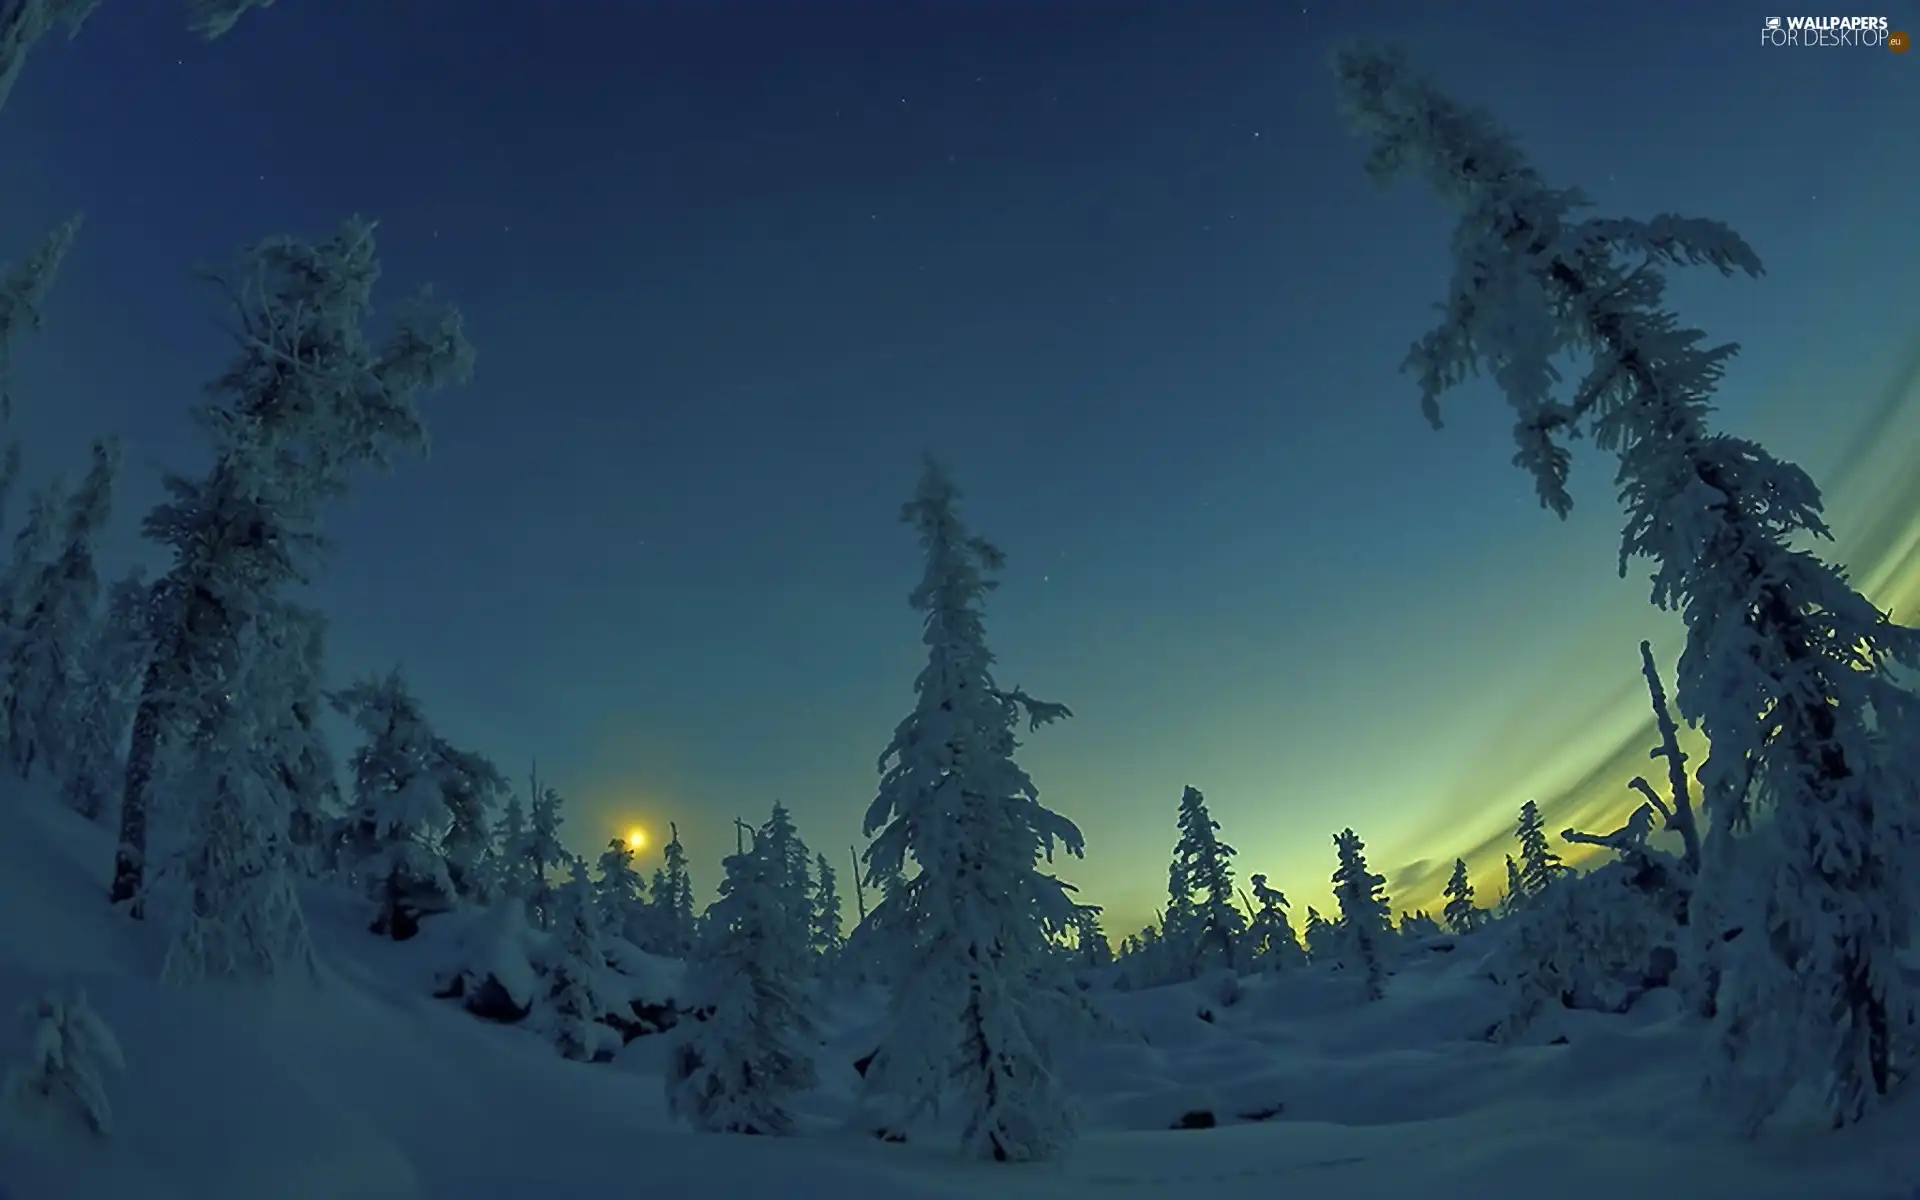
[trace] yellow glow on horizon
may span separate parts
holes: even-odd
[[[647,836],[645,830],[638,826],[633,826],[626,832],[625,839],[627,845],[630,850],[637,851],[645,847],[647,843]]]

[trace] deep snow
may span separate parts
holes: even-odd
[[[805,1135],[790,1140],[690,1134],[666,1120],[659,1074],[663,1037],[639,1037],[610,1065],[566,1062],[532,1029],[487,1024],[430,995],[435,979],[472,935],[458,915],[433,919],[412,943],[386,943],[363,932],[363,910],[350,896],[315,888],[307,906],[330,976],[314,995],[171,990],[156,983],[154,935],[106,908],[107,834],[30,790],[12,787],[0,809],[0,1004],[8,1014],[49,987],[79,985],[122,1042],[128,1070],[108,1083],[116,1129],[108,1139],[12,1110],[0,1135],[0,1194],[8,1200],[508,1200],[563,1200],[642,1192],[688,1200],[963,1197],[1409,1197],[1460,1200],[1519,1190],[1565,1200],[1614,1200],[1633,1191],[1708,1200],[1907,1200],[1920,1195],[1920,1108],[1911,1092],[1857,1131],[1784,1130],[1748,1144],[1714,1131],[1698,1098],[1692,1032],[1658,992],[1624,1017],[1564,1012],[1524,1046],[1498,1047],[1480,1038],[1498,1010],[1475,939],[1412,954],[1379,1004],[1363,1004],[1358,980],[1320,971],[1095,996],[1118,1030],[1078,1051],[1065,1069],[1082,1109],[1083,1138],[1062,1160],[1028,1167],[962,1161],[937,1128],[900,1147],[843,1131],[856,1057],[871,1046],[877,999],[861,992],[837,998]],[[1218,1128],[1171,1130],[1185,1113],[1213,1112]],[[17,1058],[26,1032],[9,1025],[0,1052]]]

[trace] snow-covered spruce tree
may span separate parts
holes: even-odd
[[[648,941],[643,947],[664,957],[685,958],[692,950],[695,927],[691,878],[687,857],[675,824],[669,824],[670,837],[662,849],[663,862],[650,879],[648,905]]]
[[[1160,933],[1156,927],[1149,925],[1123,940],[1118,960],[1122,970],[1120,987],[1127,990],[1154,986],[1162,978],[1163,972],[1160,960]]]
[[[452,820],[439,770],[439,740],[397,668],[383,678],[364,680],[335,695],[338,710],[354,722],[366,740],[350,759],[354,835],[350,870],[375,904],[369,930],[397,941],[413,938],[423,915],[446,910],[454,893],[441,843]]]
[[[806,923],[797,921],[782,891],[788,867],[762,839],[724,860],[720,897],[710,908],[688,968],[689,1003],[710,1013],[706,1020],[684,1022],[675,1029],[665,1080],[668,1111],[700,1131],[751,1134],[786,1134],[794,1128],[793,1102],[817,1084],[812,1054],[817,1041],[817,1020],[803,982],[809,942]]]
[[[1308,908],[1303,931],[1303,947],[1311,963],[1324,964],[1337,961],[1341,951],[1340,927],[1326,920],[1311,904]]]
[[[1458,213],[1457,269],[1443,321],[1411,354],[1431,417],[1441,392],[1485,367],[1517,410],[1518,463],[1533,474],[1544,505],[1568,512],[1566,438],[1584,432],[1618,457],[1617,487],[1628,514],[1619,561],[1650,560],[1653,603],[1682,612],[1688,635],[1678,674],[1678,709],[1705,732],[1711,749],[1699,775],[1709,827],[1702,889],[1716,893],[1729,933],[1715,1010],[1720,1054],[1709,1080],[1754,1129],[1801,1083],[1822,1087],[1835,1125],[1859,1121],[1893,1086],[1910,1047],[1915,1003],[1896,959],[1912,939],[1914,791],[1876,778],[1872,728],[1911,701],[1888,668],[1920,669],[1920,636],[1893,623],[1803,542],[1828,536],[1817,485],[1757,444],[1710,430],[1711,397],[1737,346],[1709,347],[1666,306],[1666,269],[1697,264],[1758,276],[1760,260],[1738,235],[1718,222],[1670,216],[1641,221],[1580,217],[1580,193],[1549,186],[1489,114],[1453,101],[1398,53],[1350,47],[1336,61],[1346,108],[1375,145],[1369,165],[1378,177],[1418,174]],[[1565,401],[1553,396],[1556,356],[1584,353],[1590,368]]]
[[[80,660],[80,676],[70,693],[62,720],[69,733],[63,766],[62,793],[69,805],[88,819],[98,820],[105,815],[107,801],[122,769],[122,754],[134,696],[146,658],[146,615],[151,587],[138,569],[110,588],[106,605],[90,629]]]
[[[811,945],[816,955],[825,963],[831,963],[838,955],[844,943],[842,905],[837,889],[837,875],[823,853],[816,856],[810,927]]]
[[[1249,879],[1255,911],[1249,924],[1248,937],[1252,962],[1264,970],[1278,970],[1298,965],[1305,961],[1305,953],[1291,924],[1288,913],[1289,903],[1283,892],[1270,886],[1267,875],[1254,873]]]
[[[602,930],[609,935],[642,944],[646,937],[646,916],[642,877],[634,866],[635,850],[623,839],[610,839],[598,862],[599,877],[594,884],[594,906]]]
[[[1505,857],[1506,877],[1506,889],[1499,902],[1498,911],[1500,916],[1511,916],[1524,908],[1527,898],[1527,894],[1519,866],[1511,855]]]
[[[1200,918],[1194,904],[1185,860],[1177,852],[1168,866],[1168,902],[1159,922],[1160,932],[1159,949],[1166,972],[1164,982],[1189,980],[1194,977],[1200,957],[1197,934]]]
[[[536,771],[530,775],[531,806],[526,837],[520,848],[521,864],[519,868],[531,889],[526,898],[529,912],[541,929],[553,928],[556,904],[550,872],[565,865],[571,857],[561,840],[559,831],[564,822],[564,799],[555,788],[541,784]]]
[[[1506,988],[1508,1009],[1495,1031],[1496,1040],[1509,1040],[1528,1030],[1543,1011],[1560,1006],[1610,1012],[1623,1012],[1644,987],[1658,951],[1672,952],[1678,928],[1658,898],[1634,886],[1633,869],[1623,862],[1609,862],[1586,874],[1564,879],[1515,916],[1506,938],[1490,962],[1491,974]]]
[[[1424,910],[1418,910],[1411,912],[1402,912],[1397,931],[1403,939],[1414,940],[1443,936],[1444,931],[1440,923],[1436,921]]]
[[[1074,955],[1077,965],[1089,968],[1101,968],[1113,963],[1113,951],[1100,919],[1101,907],[1096,905],[1077,905],[1074,914]]]
[[[92,1132],[106,1136],[113,1131],[112,1113],[106,1090],[107,1078],[126,1069],[118,1039],[77,989],[69,993],[48,992],[21,1009],[26,1029],[26,1056],[8,1071],[4,1088],[8,1104],[30,1111],[55,1113],[64,1118],[81,1120]]]
[[[1516,839],[1519,845],[1519,878],[1524,895],[1529,902],[1543,896],[1554,883],[1568,872],[1560,857],[1551,850],[1543,820],[1535,800],[1529,799],[1521,807],[1516,826]]]
[[[550,976],[554,1035],[563,1056],[580,1061],[592,1061],[618,1044],[618,1035],[599,1020],[609,1009],[599,982],[606,965],[595,908],[593,888],[584,859],[573,858],[567,882],[555,891],[553,929],[555,953]]]
[[[872,875],[904,874],[908,857],[919,867],[879,907],[897,909],[887,924],[892,993],[889,1027],[864,1079],[870,1095],[897,1104],[896,1120],[908,1121],[937,1104],[949,1085],[959,1086],[965,1151],[1002,1161],[1044,1158],[1070,1140],[1071,1126],[1051,1058],[1060,1021],[1070,1009],[1069,984],[1051,972],[1048,930],[1070,925],[1074,905],[1063,882],[1036,868],[1057,843],[1078,857],[1082,835],[1070,821],[1041,805],[1034,782],[1013,760],[1021,718],[1032,728],[1070,715],[1067,709],[996,685],[980,608],[1004,559],[999,550],[966,530],[957,511],[958,489],[931,459],[901,516],[916,532],[927,564],[909,602],[922,617],[927,664],[915,681],[916,707],[898,726],[880,760],[884,775],[863,827],[873,839],[864,855]]]
[[[24,716],[19,716],[11,682],[15,672],[31,672],[36,664],[12,661],[16,653],[30,653],[40,660],[52,651],[52,642],[38,641],[29,633],[36,592],[54,549],[54,534],[65,502],[58,477],[27,500],[27,517],[14,535],[4,576],[0,576],[0,754],[17,775],[21,770],[21,743],[33,742],[33,730]]]
[[[494,837],[500,856],[497,874],[497,884],[502,896],[528,901],[535,889],[527,848],[530,829],[525,809],[517,795],[510,795],[494,828]]]
[[[451,822],[441,845],[454,894],[474,904],[485,905],[495,899],[501,867],[492,830],[492,812],[496,799],[509,790],[507,778],[491,760],[476,752],[461,749],[439,738],[434,747],[436,769]]]
[[[185,801],[159,841],[149,888],[168,938],[161,974],[163,981],[180,986],[208,982],[315,982],[319,966],[298,896],[287,799],[272,756],[262,752],[282,725],[284,709],[260,701],[280,694],[275,657],[261,645],[269,621],[252,623],[234,645],[236,667],[223,677],[225,690],[202,699],[197,728],[191,741],[174,748],[159,786]]]
[[[1446,925],[1454,933],[1463,935],[1474,931],[1485,921],[1486,913],[1475,905],[1475,893],[1463,859],[1457,858],[1453,870],[1443,892],[1447,901],[1443,914]]]
[[[338,867],[336,848],[328,843],[343,817],[337,762],[321,718],[328,704],[323,688],[326,621],[319,612],[276,597],[260,604],[252,637],[255,652],[255,677],[262,735],[255,748],[278,792],[278,804],[286,814],[288,848],[295,869],[303,876],[317,877]]]
[[[9,736],[9,752],[15,771],[27,778],[38,764],[60,779],[67,773],[63,755],[72,736],[65,720],[73,706],[71,692],[79,680],[81,660],[94,624],[100,589],[93,544],[110,516],[112,493],[121,458],[117,441],[103,438],[92,445],[90,470],[79,489],[68,499],[58,533],[60,545],[48,560],[30,565],[13,593],[10,641],[4,662],[4,686],[0,688],[0,706]]]
[[[1390,910],[1384,892],[1385,878],[1371,872],[1366,861],[1363,843],[1350,828],[1333,837],[1340,862],[1332,876],[1334,895],[1341,908],[1343,941],[1349,964],[1360,969],[1364,975],[1368,999],[1377,1000],[1384,996],[1391,929]]]
[[[809,873],[811,852],[799,835],[788,808],[776,801],[761,834],[767,844],[767,852],[776,871],[780,892],[798,923],[807,925],[811,913],[811,881]]]
[[[1177,821],[1180,835],[1173,854],[1180,865],[1180,877],[1196,896],[1189,902],[1192,922],[1186,934],[1195,956],[1194,974],[1217,966],[1236,970],[1240,964],[1239,943],[1246,929],[1246,918],[1235,902],[1231,859],[1237,850],[1217,837],[1219,823],[1211,818],[1201,791],[1187,785],[1180,802]]]
[[[155,766],[162,751],[189,743],[210,718],[209,707],[236,672],[244,634],[266,596],[311,578],[324,544],[318,521],[325,503],[346,493],[356,467],[386,465],[397,450],[425,448],[425,431],[414,403],[423,394],[466,378],[473,358],[456,312],[422,302],[405,309],[383,344],[370,344],[365,329],[379,267],[371,224],[355,219],[318,245],[280,237],[253,246],[234,271],[217,278],[230,300],[238,352],[193,414],[214,447],[214,466],[198,480],[172,474],[163,481],[170,498],[148,514],[143,531],[170,552],[172,563],[155,588],[149,626],[152,648],[133,722],[110,896],[114,903],[137,902],[144,882]]]

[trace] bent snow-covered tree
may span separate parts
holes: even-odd
[[[415,404],[420,395],[466,378],[473,358],[456,311],[423,303],[408,307],[383,343],[374,344],[366,333],[379,266],[371,223],[355,219],[318,245],[279,237],[251,248],[234,271],[216,278],[230,299],[238,352],[192,415],[213,444],[214,466],[199,479],[170,474],[163,482],[171,498],[149,513],[143,531],[170,552],[172,563],[155,587],[148,625],[152,650],[134,717],[110,895],[114,903],[138,902],[145,870],[156,767],[163,751],[190,744],[215,716],[212,703],[238,674],[243,642],[257,613],[277,590],[312,578],[323,543],[318,524],[323,504],[346,493],[355,467],[387,465],[396,451],[425,449],[425,431]]]
[[[895,1119],[907,1121],[937,1105],[945,1089],[958,1085],[964,1149],[997,1160],[1037,1160],[1060,1148],[1072,1135],[1065,1097],[1053,1071],[1053,1045],[1069,1005],[1065,992],[1054,992],[1049,930],[1072,925],[1075,907],[1063,882],[1037,868],[1058,844],[1078,857],[1082,836],[1070,821],[1040,804],[1034,782],[1013,759],[1022,718],[1030,729],[1070,715],[1067,709],[996,685],[981,609],[1004,557],[996,547],[966,531],[957,509],[958,489],[931,460],[901,518],[915,529],[926,561],[909,603],[922,617],[927,662],[915,681],[916,707],[898,726],[880,761],[884,777],[865,818],[867,876],[903,880],[874,911],[886,940],[881,952],[894,982],[887,1033],[864,1078],[871,1095],[896,1105]]]
[[[1698,936],[1739,933],[1725,946],[1715,1007],[1720,1055],[1710,1079],[1755,1128],[1800,1084],[1821,1088],[1834,1124],[1856,1122],[1893,1088],[1911,1041],[1914,1007],[1898,958],[1912,938],[1914,783],[1882,768],[1875,730],[1911,737],[1914,702],[1891,668],[1920,671],[1920,636],[1890,620],[1806,544],[1829,536],[1818,488],[1802,470],[1709,425],[1713,395],[1737,346],[1707,346],[1666,304],[1667,270],[1696,264],[1757,277],[1759,257],[1722,223],[1668,215],[1645,221],[1589,217],[1580,193],[1548,184],[1491,115],[1453,100],[1398,52],[1354,46],[1334,62],[1346,110],[1372,144],[1368,168],[1379,178],[1417,176],[1456,212],[1455,271],[1439,326],[1416,343],[1406,365],[1419,376],[1426,413],[1437,422],[1439,396],[1478,370],[1490,375],[1516,411],[1517,464],[1532,475],[1542,504],[1563,515],[1570,510],[1568,438],[1584,434],[1618,458],[1616,484],[1628,517],[1618,562],[1649,561],[1654,604],[1682,613],[1687,638],[1678,673],[1677,706],[1711,744],[1698,778],[1709,827],[1700,890],[1712,893],[1720,924]],[[1588,368],[1565,396],[1556,395],[1560,357],[1581,356]]]

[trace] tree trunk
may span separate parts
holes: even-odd
[[[148,666],[133,723],[120,816],[119,829],[110,894],[110,904],[132,903],[128,913],[138,920],[143,914],[139,895],[143,884],[148,835],[148,801],[162,723],[160,692],[161,663],[157,659]]]

